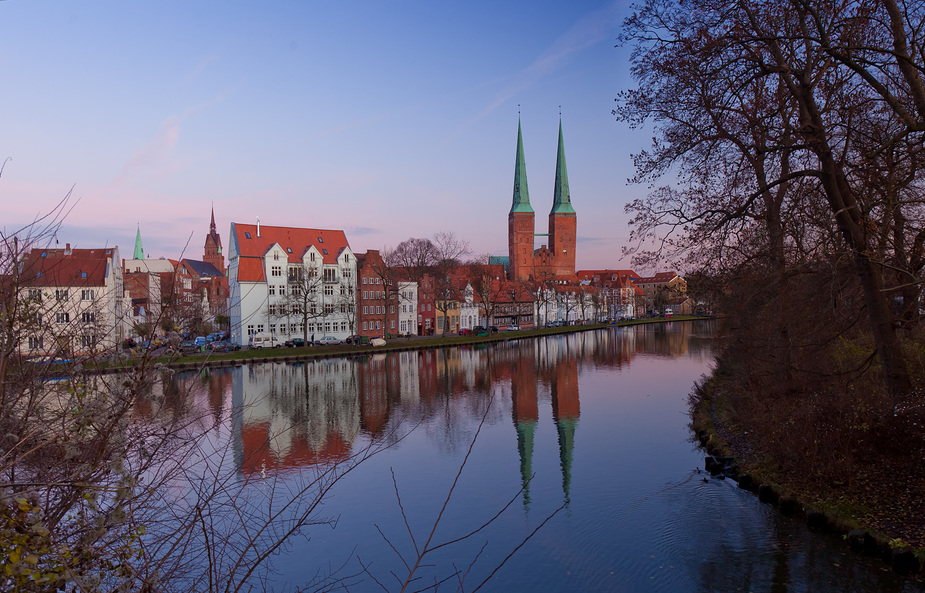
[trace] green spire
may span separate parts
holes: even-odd
[[[559,437],[560,463],[562,474],[562,480],[564,496],[566,502],[570,502],[570,488],[575,435],[578,422],[578,418],[566,418],[562,419],[556,419],[556,425]]]
[[[518,120],[518,136],[515,163],[513,198],[513,203],[509,214],[520,213],[534,213],[529,201],[529,196],[526,173],[520,120]]]
[[[144,251],[142,246],[142,242],[140,232],[140,224],[139,224],[136,235],[134,251],[134,255],[133,259],[139,260],[144,259]]]
[[[550,214],[577,214],[571,204],[565,158],[561,118],[560,120],[556,171],[554,193],[554,202]]]
[[[517,434],[517,443],[520,460],[522,485],[524,493],[524,507],[528,506],[530,502],[530,494],[529,485],[533,475],[532,466],[532,461],[534,446],[534,438],[537,422],[532,420],[525,420],[521,421],[515,421],[515,425]]]

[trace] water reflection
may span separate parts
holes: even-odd
[[[373,526],[393,535],[406,529],[400,515],[390,514],[391,469],[397,474],[411,525],[426,525],[484,416],[485,420],[467,482],[459,488],[459,502],[445,520],[447,533],[464,531],[484,520],[522,487],[521,501],[513,516],[504,516],[486,532],[493,550],[511,550],[553,509],[567,501],[568,511],[556,517],[490,582],[492,591],[822,591],[920,591],[918,582],[897,578],[869,560],[852,556],[837,540],[808,532],[800,522],[784,516],[728,482],[706,479],[697,472],[703,457],[690,442],[685,398],[692,384],[712,364],[711,326],[674,323],[506,341],[489,346],[382,353],[371,356],[235,367],[202,374],[180,374],[166,380],[164,398],[179,411],[192,408],[229,422],[237,472],[251,479],[325,466],[373,443],[396,444],[379,460],[361,466],[352,481],[330,501],[328,511],[341,517],[336,533],[293,546],[292,558],[331,558],[334,563],[356,554],[375,566],[394,567],[395,558]],[[281,563],[280,580],[298,582],[313,567],[300,560]],[[479,554],[478,542],[474,548],[455,548],[433,562],[437,567]],[[358,585],[353,590],[376,590]]]
[[[396,438],[396,423],[420,424],[435,418],[443,418],[442,446],[453,448],[460,435],[455,435],[459,413],[471,420],[483,412],[491,394],[509,393],[525,502],[529,502],[540,394],[549,394],[557,434],[563,498],[569,499],[574,447],[581,411],[578,377],[581,365],[620,369],[639,354],[678,357],[703,344],[686,331],[659,324],[628,331],[620,329],[601,332],[585,332],[507,341],[499,344],[442,349],[390,352],[358,357],[241,366],[165,376],[163,391],[166,405],[180,412],[185,409],[187,399],[197,394],[217,422],[222,418],[230,390],[236,460],[239,471],[246,475],[346,460],[361,434],[371,440]],[[467,406],[446,405],[453,398],[466,399]]]

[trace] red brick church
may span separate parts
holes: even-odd
[[[577,216],[570,199],[561,122],[560,120],[553,205],[548,218],[548,234],[535,234],[535,213],[530,204],[520,121],[518,124],[518,135],[514,178],[513,201],[508,220],[509,255],[508,278],[512,281],[524,281],[532,278],[537,281],[575,279]],[[536,249],[533,242],[535,236],[548,236],[548,243]]]

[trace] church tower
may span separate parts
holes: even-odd
[[[515,162],[513,201],[509,216],[509,279],[516,282],[530,279],[532,271],[534,256],[534,234],[535,214],[530,204],[526,173],[520,120],[518,123],[518,135]]]
[[[214,217],[214,208],[213,206],[211,216],[210,231],[205,240],[203,261],[211,264],[223,274],[225,274],[224,258],[222,252],[222,246],[220,236],[217,232]]]
[[[552,253],[553,274],[558,277],[566,277],[575,275],[576,255],[577,214],[571,204],[565,158],[561,119],[560,119],[553,205],[549,215],[549,248]]]

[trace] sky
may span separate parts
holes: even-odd
[[[552,1],[299,1],[241,2],[234,0],[136,2],[89,0],[83,2],[7,0],[0,3],[0,161],[7,159],[0,177],[0,229],[7,237],[56,206],[70,191],[70,211],[56,235],[59,245],[86,248],[118,245],[122,258],[131,258],[138,227],[148,256],[200,259],[212,209],[227,251],[230,222],[344,230],[353,252],[392,248],[405,239],[448,231],[469,242],[474,255],[507,254],[507,215],[511,205],[518,119],[522,124],[530,199],[537,216],[537,233],[545,233],[552,200],[560,112],[572,202],[578,216],[577,268],[630,268],[622,253],[630,235],[624,205],[647,189],[626,184],[633,174],[632,154],[647,145],[648,137],[617,122],[611,114],[618,91],[631,87],[627,49],[614,47],[629,4],[588,0]]]

